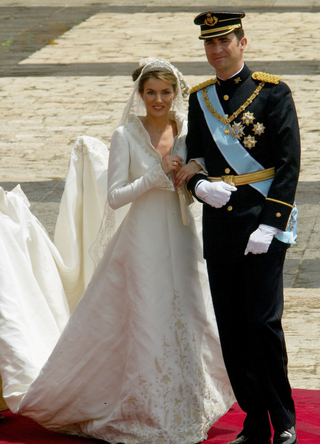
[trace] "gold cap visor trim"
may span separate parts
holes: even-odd
[[[235,24],[237,25],[228,26],[217,28],[206,30],[201,30],[201,34],[200,34],[199,38],[213,38],[221,36],[219,35],[224,35],[232,32],[236,29],[238,28],[242,28],[240,24]],[[207,36],[206,37],[207,34],[212,34]]]

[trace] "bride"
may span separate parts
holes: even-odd
[[[102,439],[110,443],[187,444],[205,441],[209,429],[230,407],[234,400],[223,363],[201,246],[192,215],[182,188],[177,191],[174,186],[174,173],[181,168],[186,181],[203,167],[200,158],[185,166],[186,154],[185,139],[187,127],[184,115],[180,73],[165,60],[147,59],[141,69],[134,74],[134,91],[126,106],[119,126],[112,137],[108,170],[108,200],[97,240],[92,248],[92,254],[99,263],[89,284],[62,332],[56,345],[49,341],[46,350],[34,350],[31,357],[17,345],[14,330],[16,319],[22,326],[26,316],[22,313],[8,313],[8,301],[0,301],[0,338],[1,344],[0,369],[6,402],[13,412],[31,417],[46,428],[71,434]],[[110,224],[115,228],[116,212],[123,207],[127,213],[114,235],[110,236]],[[50,355],[41,370],[35,362],[42,353]],[[33,369],[27,378],[23,371],[33,365]],[[33,328],[29,320],[26,333]],[[55,335],[48,328],[47,337]]]

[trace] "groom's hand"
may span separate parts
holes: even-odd
[[[195,193],[197,197],[203,201],[211,206],[216,208],[220,208],[226,204],[230,199],[232,192],[237,190],[237,188],[222,181],[220,182],[210,182],[205,180],[198,182],[198,183],[195,189]]]
[[[260,224],[258,228],[250,235],[246,249],[244,254],[247,255],[248,253],[257,254],[263,254],[267,252],[272,241],[274,237],[280,230],[274,227],[264,224]]]

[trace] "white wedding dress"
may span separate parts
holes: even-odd
[[[128,124],[117,129],[112,139],[108,171],[108,193],[110,205],[106,205],[104,219],[92,254],[100,259],[101,249],[106,250],[86,290],[77,305],[69,270],[77,269],[73,275],[81,274],[81,266],[75,267],[75,246],[79,237],[66,231],[64,250],[62,254],[41,231],[46,244],[42,249],[43,254],[54,259],[60,276],[50,277],[50,283],[56,281],[58,289],[50,288],[49,296],[34,293],[22,272],[24,266],[19,260],[20,251],[11,250],[1,264],[1,278],[20,286],[18,293],[11,289],[0,290],[0,339],[1,343],[0,366],[4,396],[9,407],[14,412],[28,416],[52,430],[102,439],[111,443],[142,444],[192,444],[206,439],[208,430],[232,405],[234,398],[223,363],[200,240],[189,208],[190,224],[183,226],[179,196],[162,169],[160,156],[151,144],[149,136],[138,117],[132,116]],[[10,226],[14,213],[13,208],[3,217],[0,209],[0,229],[7,229],[9,234],[1,233],[2,251],[8,251],[10,237],[17,227]],[[185,141],[186,123],[176,115],[179,132],[171,152],[186,158]],[[68,305],[61,281],[71,288],[71,304],[76,306],[64,329],[68,316]],[[89,225],[91,218],[99,218],[98,212],[85,214]],[[15,237],[13,244],[28,243],[28,239]],[[66,245],[71,236],[73,244],[72,255]],[[48,278],[42,264],[37,263],[42,275]],[[15,192],[1,199],[13,201]],[[33,261],[29,258],[33,273],[38,274]],[[125,218],[117,213],[119,207],[124,208]],[[105,171],[99,159],[99,176]],[[102,198],[96,200],[96,209],[101,207]],[[9,268],[12,275],[4,273],[2,267]],[[63,225],[59,224],[60,235],[63,240]],[[102,185],[98,195],[104,194]],[[63,198],[62,211],[67,202]]]

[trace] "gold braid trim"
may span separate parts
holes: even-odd
[[[217,78],[212,78],[208,80],[194,86],[190,89],[190,94],[191,94],[200,90],[217,82]]]
[[[261,81],[266,83],[279,84],[281,77],[276,75],[272,75],[267,73],[259,72],[255,72],[252,74],[252,78],[255,80]]]
[[[265,84],[264,82],[261,82],[251,96],[237,109],[230,117],[226,118],[217,113],[217,112],[212,106],[210,102],[208,97],[206,88],[203,89],[202,94],[207,107],[213,116],[218,120],[226,125],[226,127],[241,113],[249,106],[258,95]],[[226,135],[228,130],[226,128]]]
[[[293,209],[294,207],[294,205],[289,204],[285,202],[270,198],[267,197],[266,200],[267,200],[277,203],[287,206]]]

